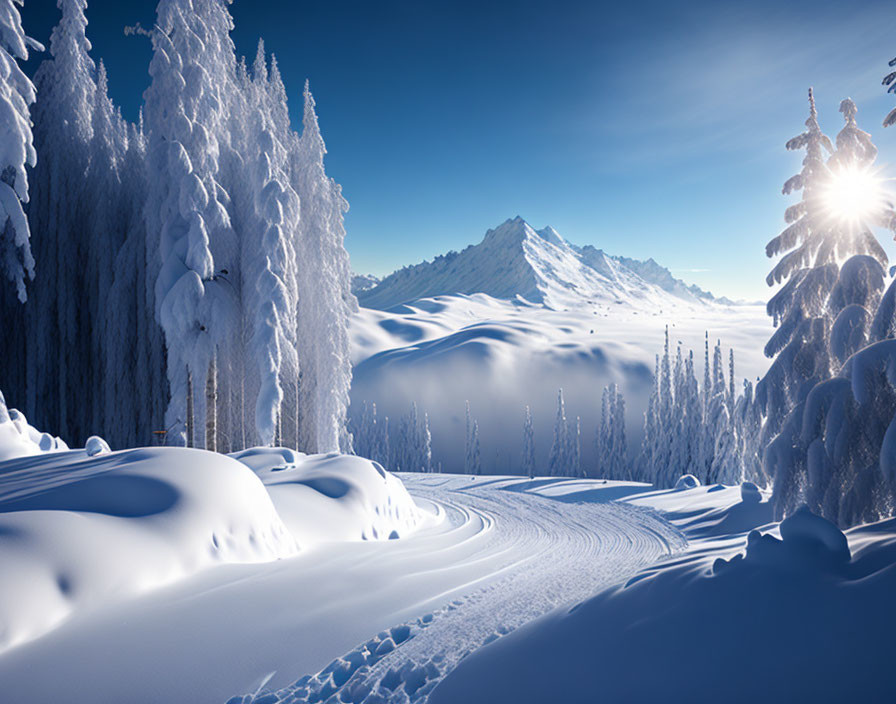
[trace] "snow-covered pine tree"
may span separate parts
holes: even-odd
[[[882,516],[892,508],[892,492],[882,449],[886,444],[885,424],[893,417],[896,401],[882,371],[888,359],[887,347],[864,346],[888,326],[878,325],[881,308],[889,312],[891,304],[886,294],[881,300],[887,258],[870,228],[877,224],[893,229],[896,222],[891,206],[868,192],[843,194],[835,191],[828,198],[862,197],[864,212],[829,212],[829,236],[822,246],[836,277],[817,322],[830,342],[822,350],[818,344],[797,350],[801,358],[825,359],[831,372],[842,368],[840,377],[818,380],[787,417],[781,432],[766,449],[765,470],[774,477],[773,498],[776,516],[783,518],[804,502],[817,513],[844,527],[860,520]],[[837,150],[829,161],[833,189],[860,184],[867,190],[875,186],[870,170],[877,153],[869,135],[857,127],[855,105],[847,98],[840,106],[846,125],[837,137]],[[863,387],[873,378],[880,386],[873,391]]]
[[[482,474],[481,457],[480,442],[480,438],[478,422],[474,420],[472,425],[471,438],[471,453],[470,474],[477,476]]]
[[[18,383],[25,382],[25,411],[32,421],[54,429],[69,440],[84,441],[93,432],[87,422],[89,404],[83,403],[84,388],[94,388],[91,376],[91,337],[80,332],[94,328],[85,302],[97,294],[88,288],[84,275],[89,260],[91,207],[93,203],[86,190],[93,127],[92,120],[96,68],[89,54],[90,44],[86,36],[85,0],[58,0],[61,17],[51,34],[48,59],[43,61],[34,76],[39,99],[33,110],[35,149],[41,156],[32,174],[29,219],[35,260],[39,262],[24,328],[30,348],[27,373]],[[9,389],[12,398],[21,399],[22,394]]]
[[[548,466],[549,476],[569,476],[571,459],[569,455],[570,442],[568,422],[565,411],[565,406],[562,389],[558,390],[558,406],[553,433],[553,437]]]
[[[218,181],[221,128],[225,121],[228,95],[235,90],[235,60],[228,34],[232,25],[226,6],[217,0],[196,0],[188,5],[181,0],[161,0],[157,9],[157,20],[152,36],[154,52],[150,67],[151,83],[145,94],[145,119],[149,135],[148,158],[147,231],[159,253],[160,265],[155,285],[157,315],[165,334],[170,398],[166,419],[169,443],[205,446],[206,394],[209,376],[219,365],[213,365],[220,344],[236,335],[238,316],[234,286],[216,275],[236,268],[236,243],[226,206],[230,198]],[[188,418],[188,406],[193,406],[196,418]],[[221,255],[216,269],[215,252]],[[194,436],[187,437],[188,423]]]
[[[591,474],[595,478],[608,478],[609,458],[612,446],[611,430],[612,426],[612,412],[610,394],[610,386],[605,386],[601,398],[601,411],[599,423],[596,429],[595,436],[596,464]],[[646,418],[650,416],[652,409],[649,405]]]
[[[299,339],[299,364],[303,370],[312,370],[312,375],[302,389],[302,416],[310,422],[305,434],[305,446],[312,451],[323,452],[344,449],[351,439],[343,431],[351,380],[348,328],[350,317],[357,309],[357,301],[351,291],[351,272],[343,242],[345,234],[343,220],[348,207],[339,186],[326,175],[324,168],[325,145],[320,131],[313,98],[306,81],[304,100],[303,132],[294,152],[294,168],[301,207],[298,258],[302,272],[298,303]]]
[[[681,342],[677,347],[673,372],[673,399],[672,430],[670,434],[670,462],[668,474],[674,475],[669,479],[673,484],[681,474],[686,473],[690,460],[690,449],[688,443],[687,389],[686,364],[682,354]]]
[[[668,324],[666,324],[664,338],[664,350],[660,367],[658,425],[659,432],[656,443],[655,474],[649,481],[656,482],[661,477],[673,471],[673,456],[672,452],[673,436],[675,425],[673,387]]]
[[[243,315],[252,326],[249,354],[257,366],[258,384],[255,406],[255,430],[262,444],[271,444],[278,420],[283,418],[285,394],[289,391],[293,402],[288,414],[287,426],[294,431],[297,423],[296,390],[299,366],[296,329],[298,299],[297,266],[295,244],[299,238],[300,201],[290,182],[289,141],[291,133],[286,126],[274,123],[277,101],[272,98],[262,41],[260,42],[253,70],[253,82],[248,85],[248,101],[254,117],[249,123],[255,128],[249,139],[248,157],[254,160],[255,174],[252,183],[252,197],[257,224],[246,228],[241,234],[242,294]]]
[[[30,232],[22,207],[29,200],[28,181],[26,166],[35,167],[36,153],[33,145],[32,126],[29,110],[36,97],[34,86],[17,63],[29,59],[29,48],[43,50],[42,46],[25,36],[18,7],[24,0],[0,0],[0,121],[4,134],[3,147],[0,151],[0,275],[13,283],[19,301],[23,303],[27,300],[26,279],[34,277],[34,262],[30,246]]]
[[[535,447],[534,430],[532,416],[529,405],[525,409],[525,416],[523,432],[523,441],[522,466],[525,474],[530,478],[534,478],[536,465],[535,454]]]
[[[737,432],[739,454],[742,459],[744,479],[753,482],[760,486],[768,486],[769,482],[764,472],[760,455],[759,440],[762,422],[761,412],[754,400],[753,384],[746,378],[743,382],[744,393],[737,401],[735,407],[735,425]]]
[[[810,115],[806,122],[807,130],[787,142],[787,150],[806,150],[802,171],[784,183],[783,194],[802,192],[801,201],[786,209],[785,218],[788,226],[766,246],[767,257],[783,255],[767,277],[768,285],[784,284],[769,302],[767,308],[777,328],[765,348],[766,355],[775,359],[765,376],[756,386],[756,397],[766,417],[763,432],[763,445],[777,435],[788,413],[804,399],[814,384],[830,375],[827,335],[829,323],[826,303],[837,277],[837,253],[845,254],[847,248],[839,245],[837,229],[832,227],[823,195],[832,177],[825,160],[825,152],[833,152],[832,144],[819,127],[813,92],[809,89]]]
[[[631,473],[628,467],[627,454],[627,445],[625,427],[625,403],[623,394],[614,387],[615,395],[613,406],[612,431],[612,439],[613,457],[612,464],[614,468],[614,477],[620,479],[631,479]]]
[[[696,376],[693,351],[689,351],[685,366],[686,383],[683,410],[686,425],[685,426],[683,442],[687,445],[688,462],[686,466],[682,468],[682,473],[688,473],[699,477],[702,473],[701,437],[704,424],[703,408],[701,399],[699,383]]]
[[[660,427],[660,372],[659,355],[655,356],[655,369],[653,379],[653,386],[645,414],[644,429],[640,462],[639,480],[647,482],[655,482],[658,471],[658,443],[661,432]],[[604,435],[609,438],[609,429]],[[605,389],[605,394],[609,394],[609,389]],[[605,417],[610,418],[609,414]]]
[[[424,411],[423,422],[421,433],[422,437],[421,444],[421,471],[428,473],[433,473],[432,450],[432,438],[428,413]]]
[[[473,462],[473,422],[471,412],[470,403],[468,399],[465,403],[465,425],[464,458],[463,472],[466,474],[472,474]]]
[[[570,453],[571,467],[570,476],[579,477],[585,476],[582,471],[581,454],[581,419],[578,415],[576,418],[575,430],[570,433]]]

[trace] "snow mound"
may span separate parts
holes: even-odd
[[[217,564],[267,561],[294,555],[299,545],[280,518],[261,481],[242,464],[227,457],[203,451],[178,448],[149,448],[112,453],[104,451],[93,456],[83,450],[20,457],[0,463],[0,565],[0,651],[37,637],[58,625],[74,612],[88,610],[171,583]]]
[[[685,474],[678,479],[674,487],[675,490],[685,490],[699,487],[701,484],[700,480],[692,474]]]
[[[15,409],[7,409],[2,393],[0,391],[0,463],[6,460],[49,452],[67,450],[67,446],[61,439],[42,432],[29,425],[24,415]]]
[[[891,640],[896,618],[891,602],[896,583],[896,520],[862,527],[844,535],[834,525],[802,509],[780,524],[781,539],[754,531],[748,536],[746,553],[713,562],[704,551],[648,569],[622,586],[613,588],[573,607],[557,610],[472,653],[433,691],[429,704],[562,701],[566,704],[593,702],[596,691],[605,701],[791,702],[889,701],[896,690],[896,673],[891,665],[896,650]]]
[[[308,455],[285,448],[255,448],[230,455],[252,469],[265,485],[278,512],[292,533],[304,545],[326,541],[379,540],[394,539],[408,535],[417,527],[420,517],[417,507],[400,480],[386,471],[377,463],[357,456],[337,454]]]
[[[769,534],[762,535],[757,531],[752,531],[748,537],[748,546],[744,560],[774,565],[794,566],[798,568],[808,562],[823,567],[834,569],[850,561],[851,555],[846,536],[832,523],[812,513],[804,506],[780,523],[780,541]],[[725,568],[732,563],[720,558],[714,567],[714,571]]]
[[[91,457],[102,454],[106,454],[112,451],[104,439],[98,436],[90,436],[86,442],[85,449],[86,454]]]

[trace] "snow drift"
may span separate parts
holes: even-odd
[[[302,548],[319,542],[399,538],[412,532],[421,516],[400,481],[369,460],[336,454],[309,456],[283,449],[259,448],[240,453],[234,458],[199,450],[176,448],[146,448],[112,453],[100,438],[91,438],[90,449],[43,453],[42,446],[62,447],[30,427],[12,410],[0,426],[0,486],[0,624],[0,652],[48,632],[76,612],[81,614],[190,577],[217,564],[262,562],[292,557]]]
[[[780,539],[771,532],[750,532],[745,551],[724,559],[693,550],[685,557],[645,571],[628,582],[573,607],[560,609],[479,650],[461,663],[430,696],[431,704],[454,702],[593,702],[597,693],[605,701],[792,702],[889,701],[896,688],[896,673],[890,665],[896,652],[891,638],[896,618],[891,602],[896,576],[891,567],[896,556],[896,521],[892,520],[843,533],[827,521],[802,509],[780,524]]]
[[[386,471],[378,464],[362,458],[334,453],[310,456],[284,448],[254,448],[230,455],[251,468],[264,483],[278,512],[292,533],[303,545],[331,541],[394,539],[410,533],[417,525],[420,515],[414,502],[399,479]]]

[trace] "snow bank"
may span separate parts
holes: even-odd
[[[569,609],[559,609],[482,648],[461,663],[430,696],[431,704],[454,702],[593,702],[598,694],[605,701],[780,702],[890,701],[896,688],[896,671],[891,667],[896,650],[892,638],[896,622],[891,596],[896,586],[896,520],[865,526],[844,535],[832,524],[803,510],[786,519],[780,526],[781,538],[752,531],[744,552],[724,560],[699,552],[643,572],[623,586],[613,588]]]
[[[16,458],[42,453],[69,449],[61,439],[42,432],[28,424],[26,417],[15,409],[7,409],[2,393],[0,393],[0,462]]]
[[[90,456],[85,450],[23,456],[0,463],[0,566],[0,651],[44,634],[76,611],[84,611],[173,582],[216,564],[267,561],[296,554],[299,544],[281,520],[261,481],[245,466],[225,456],[182,448],[150,448]]]
[[[250,467],[264,483],[280,515],[292,533],[303,544],[333,541],[372,540],[394,539],[410,534],[418,524],[420,517],[417,507],[400,480],[383,469],[379,464],[363,458],[335,453],[320,455],[308,455],[285,448],[253,448],[230,456]]]

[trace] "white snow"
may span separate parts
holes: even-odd
[[[776,702],[888,701],[896,689],[891,636],[896,620],[890,601],[896,581],[892,566],[896,544],[896,525],[892,520],[842,533],[830,522],[800,510],[780,524],[780,539],[773,529],[752,532],[732,550],[708,550],[695,543],[685,557],[648,570],[626,583],[569,608],[559,609],[472,655],[444,680],[429,699],[432,704],[452,702],[593,702],[596,692],[606,701]]]
[[[54,453],[41,452],[43,438],[13,410],[0,426],[0,502],[0,624],[0,653],[57,628],[72,615],[81,616],[185,580],[218,565],[278,561],[325,542],[386,540],[412,534],[421,516],[400,481],[366,459],[335,454],[309,456],[282,449],[254,449],[231,458],[204,451],[174,448],[148,448],[111,453],[102,439],[93,437],[85,450],[64,451],[64,446],[53,446]]]
[[[68,449],[67,445],[61,439],[42,432],[30,425],[24,415],[14,409],[7,409],[2,393],[0,391],[0,462],[11,459],[33,455],[45,452]]]

